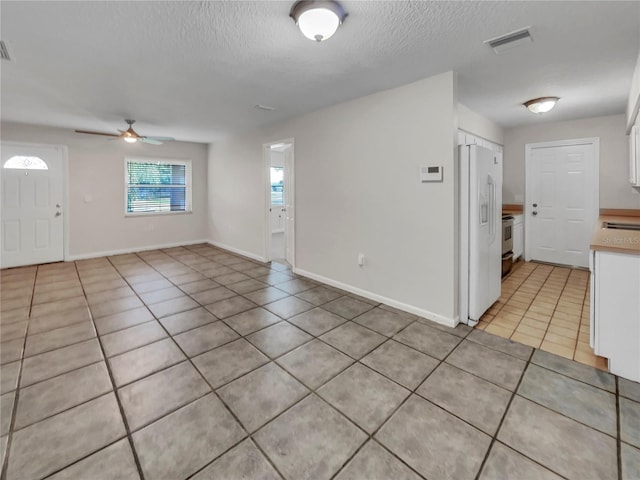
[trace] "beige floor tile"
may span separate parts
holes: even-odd
[[[485,328],[486,332],[494,334],[500,336],[504,338],[510,338],[514,331],[514,328],[509,328],[497,325],[493,322]]]
[[[539,347],[541,343],[541,338],[535,337],[517,331],[511,336],[511,340],[516,341],[535,348]]]
[[[568,338],[575,340],[578,334],[577,328],[575,329],[566,328],[561,326],[554,325],[553,321],[546,332],[550,333]]]
[[[573,348],[568,347],[560,345],[547,341],[543,341],[540,347],[543,350],[563,357],[569,359],[573,359],[573,354],[574,352]]]
[[[564,346],[573,350],[575,349],[576,339],[569,338],[549,332],[547,332],[544,338],[544,342],[550,342],[559,345]]]
[[[540,339],[541,341],[544,336],[546,332],[544,329],[538,329],[526,324],[521,323],[516,329],[516,333],[520,333],[523,334]]]

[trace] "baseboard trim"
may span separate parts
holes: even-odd
[[[229,251],[249,258],[264,263],[268,263],[268,261],[262,256],[233,247],[217,241],[211,240],[207,240],[203,242],[216,247],[224,249]]]
[[[76,254],[69,254],[63,261],[74,261],[110,256],[140,252],[152,250],[171,248],[199,244],[206,244],[210,242],[204,238],[199,240],[177,242],[147,246],[134,247],[107,251]]]
[[[411,313],[435,322],[453,328],[459,323],[457,318],[449,318],[412,305],[407,304],[381,295],[346,284],[336,280],[301,269],[294,268],[293,272],[298,275],[303,276],[322,283],[350,292],[368,299],[382,303],[406,312]]]

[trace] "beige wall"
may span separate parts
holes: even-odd
[[[3,141],[64,145],[68,147],[68,193],[69,251],[71,258],[89,257],[107,253],[139,250],[152,247],[201,241],[207,238],[206,216],[207,145],[181,142],[168,142],[161,146],[155,146],[138,143],[131,145],[121,141],[110,141],[103,137],[79,134],[65,129],[7,123],[2,123],[1,137]],[[126,155],[156,158],[192,160],[193,192],[193,213],[134,217],[124,217],[124,159]],[[91,202],[84,202],[87,196],[91,197]]]
[[[503,202],[507,204],[522,203],[518,195],[524,195],[525,183],[525,144],[552,141],[594,137],[600,137],[600,176],[599,180],[600,208],[640,208],[640,192],[632,187],[628,181],[629,171],[629,139],[626,133],[626,114],[619,114],[564,122],[548,123],[513,128],[505,130]]]
[[[488,119],[478,114],[462,104],[458,104],[458,121],[460,129],[494,143],[500,145],[504,145],[504,129]]]
[[[640,106],[640,54],[639,54],[632,79],[632,82],[629,95],[626,113],[627,129],[629,131],[634,123]]]
[[[210,238],[215,242],[258,257],[265,256],[265,167],[262,144],[295,138],[296,268],[304,274],[393,301],[397,305],[443,322],[453,323],[457,308],[457,235],[455,141],[457,106],[454,74],[450,72],[401,87],[381,92],[220,141],[210,147],[209,166]],[[444,166],[444,183],[423,183],[419,179],[419,165]],[[356,265],[359,252],[366,256],[364,268]]]

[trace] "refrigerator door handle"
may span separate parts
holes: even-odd
[[[491,244],[495,240],[496,232],[496,193],[495,182],[492,176],[489,173],[488,177],[489,193],[489,205],[490,227],[490,232]]]

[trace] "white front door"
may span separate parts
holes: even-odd
[[[1,165],[1,256],[0,260],[2,268],[59,261],[63,260],[64,255],[63,244],[64,231],[62,214],[63,190],[63,147],[30,145],[2,144]]]
[[[590,241],[598,216],[597,139],[589,139],[543,144],[527,145],[526,163],[527,162],[525,215],[526,259],[573,266],[588,267]]]

